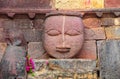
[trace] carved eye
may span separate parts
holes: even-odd
[[[73,36],[80,35],[80,32],[76,30],[70,30],[65,33],[68,35]]]
[[[51,30],[47,32],[48,34],[48,35],[52,36],[56,36],[60,34],[60,32],[56,30]]]

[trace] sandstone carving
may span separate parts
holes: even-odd
[[[44,26],[44,32],[43,36],[44,36],[43,44],[46,51],[50,56],[57,58],[69,58],[73,57],[79,52],[82,47],[84,39],[84,26],[81,18],[80,15],[73,13],[74,14],[70,13],[67,13],[63,12],[61,13],[54,13],[48,14],[44,24],[45,28]]]

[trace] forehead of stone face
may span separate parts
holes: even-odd
[[[78,17],[74,16],[66,16],[60,15],[58,16],[51,16],[46,19],[45,24],[45,30],[55,29],[56,30],[61,30],[61,29],[64,25],[65,30],[74,29],[78,30],[83,29],[83,26],[82,19]]]

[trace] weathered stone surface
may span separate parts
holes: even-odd
[[[120,14],[120,10],[119,12],[114,12],[115,16],[117,16],[117,18]]]
[[[41,19],[36,19],[32,22],[34,23],[34,27],[39,29],[43,29],[43,21],[45,20]]]
[[[42,42],[29,42],[28,47],[28,54],[29,54],[31,58],[36,58],[34,59],[39,58],[44,54],[45,50],[43,49]]]
[[[114,13],[107,13],[103,14],[102,18],[115,18],[115,17]]]
[[[120,8],[120,0],[105,0],[105,7],[108,8],[114,8],[112,7],[116,8]]]
[[[32,9],[39,8],[44,8],[44,9],[52,7],[50,5],[50,0],[21,0],[23,1],[19,0],[11,0],[13,1],[6,0],[4,1],[0,0],[0,8],[13,8],[11,9],[16,8],[18,8],[16,10],[19,8],[34,8]]]
[[[3,19],[0,18],[0,29],[2,27]]]
[[[104,0],[54,0],[55,8],[60,9],[81,9],[94,8],[104,8]],[[70,8],[70,6],[71,6],[71,7]]]
[[[96,61],[88,60],[72,59],[51,59],[49,60],[35,60],[36,66],[36,70],[35,72],[36,76],[32,78],[30,77],[30,75],[28,79],[61,79],[61,78],[64,79],[81,79],[85,78],[90,79],[97,79],[96,70],[95,72],[96,68]]]
[[[0,43],[0,62],[1,60],[1,59],[4,53],[7,46],[7,44],[5,43]]]
[[[1,27],[6,29],[15,28],[24,29],[29,28],[33,28],[33,24],[31,20],[29,19],[17,19],[11,20],[7,19],[3,19],[2,22]]]
[[[88,40],[95,39],[105,39],[106,38],[105,35],[104,27],[98,27],[100,28],[95,28],[85,29],[85,39],[87,40],[90,39]]]
[[[120,37],[120,27],[118,26],[112,26],[114,27],[109,27],[105,28],[106,34],[107,39],[119,39]]]
[[[90,40],[92,41],[85,41],[81,50],[79,53],[80,54],[75,55],[78,57],[76,58],[85,59],[89,59],[96,60],[97,56],[96,47],[96,41],[94,40]]]
[[[3,29],[4,28],[0,28],[0,42],[5,42],[4,36],[5,38],[4,34],[5,36]]]
[[[25,38],[27,41],[28,42],[38,42],[42,40],[42,30],[36,29],[24,29],[23,31]]]
[[[85,27],[90,28],[100,27],[100,19],[93,15],[87,15],[83,18],[83,22],[85,26]]]
[[[25,45],[26,47],[27,43],[24,38],[22,31],[18,29],[13,29],[13,28],[9,30],[6,30],[6,34],[7,32],[6,36],[7,40],[6,41],[7,45],[4,55],[1,60],[0,67],[0,74],[1,72],[0,77],[0,79],[20,79],[18,78],[26,79],[26,69],[25,71],[26,63],[26,57],[27,53]]]
[[[99,41],[97,42],[98,48],[99,57],[100,61],[100,75],[101,79],[119,79],[120,77],[119,72],[120,74],[120,61],[119,63],[120,59],[120,40],[108,40],[104,41]]]
[[[7,47],[4,54],[3,58],[1,60],[0,67],[0,71],[1,75],[0,73],[0,79],[16,79],[14,78],[18,79],[17,78],[19,79],[20,75],[23,79],[26,79],[26,72],[25,74],[26,70],[25,72],[26,60],[25,56],[26,58],[26,52],[25,54],[26,51],[23,47],[19,46],[15,46],[9,45],[11,46],[7,46]]]
[[[103,18],[101,21],[101,25],[106,26],[107,26],[120,25],[120,18]]]

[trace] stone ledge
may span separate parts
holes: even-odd
[[[52,59],[46,60],[42,59],[44,60],[34,60],[35,62],[36,67],[35,72],[35,77],[33,78],[29,75],[28,79],[48,79],[46,78],[53,79],[59,79],[63,78],[64,79],[82,79],[82,77],[84,78],[91,79],[91,78],[93,79],[97,79],[96,68],[96,62],[95,60],[91,60],[77,59]],[[88,78],[89,76],[90,78]]]

